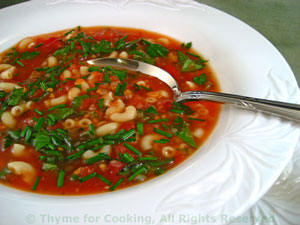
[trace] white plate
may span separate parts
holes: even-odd
[[[103,224],[207,224],[226,224],[231,216],[241,215],[266,193],[282,172],[292,155],[300,133],[299,128],[291,123],[257,113],[242,111],[227,106],[222,109],[221,116],[216,129],[199,151],[179,166],[164,175],[138,186],[107,194],[73,197],[49,196],[27,193],[0,186],[0,224],[92,224],[97,222]],[[219,80],[222,91],[297,103],[300,99],[296,81],[287,63],[277,50],[262,36],[244,23],[216,9],[188,0],[171,0],[167,1],[145,0],[116,1],[112,0],[87,1],[39,0],[18,5],[0,10],[0,51],[5,50],[23,37],[74,27],[78,25],[85,26],[99,25],[122,26],[146,29],[169,35],[183,42],[192,41],[195,49],[208,59]]]

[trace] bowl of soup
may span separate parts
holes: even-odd
[[[176,79],[182,91],[199,90],[236,93],[256,97],[293,102],[299,102],[299,91],[294,77],[288,65],[277,50],[260,34],[242,22],[217,10],[193,1],[158,2],[154,1],[86,1],[33,1],[0,10],[1,29],[0,62],[0,142],[1,146],[0,161],[1,217],[12,224],[29,223],[48,224],[65,221],[71,224],[87,224],[94,223],[113,224],[186,224],[215,222],[221,224],[227,223],[232,216],[238,216],[258,200],[273,184],[291,157],[299,136],[299,129],[292,123],[271,116],[240,110],[227,105],[205,101],[197,101],[182,103],[175,102],[170,88],[159,79],[142,73],[105,66],[101,67],[89,65],[86,60],[98,58],[114,58],[133,59],[155,65],[169,72]]]

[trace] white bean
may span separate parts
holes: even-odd
[[[111,134],[115,133],[119,126],[119,123],[117,123],[111,122],[113,123],[108,123],[101,126],[97,128],[96,127],[95,134],[98,136],[102,136],[107,134]]]
[[[109,58],[116,58],[118,56],[118,52],[117,51],[113,51],[113,53],[112,51],[108,57]]]
[[[169,39],[165,38],[161,38],[157,39],[158,42],[164,45],[169,45],[170,42]]]
[[[63,71],[62,75],[62,79],[64,79],[64,80],[68,78],[71,78],[72,76],[72,72],[69,70],[67,69]]]
[[[14,144],[11,151],[12,151],[13,156],[18,157],[20,157],[24,155],[25,153],[25,149],[27,148],[23,145],[19,144]]]
[[[119,55],[120,58],[123,59],[128,59],[128,53],[126,51],[122,51]]]
[[[186,81],[185,84],[191,89],[195,89],[197,87],[195,83],[191,81]]]
[[[7,112],[3,112],[1,116],[1,120],[4,125],[9,128],[14,128],[16,126],[17,122],[16,120],[11,113],[12,112],[5,111]]]
[[[15,161],[7,164],[8,169],[13,173],[17,175],[21,175],[23,180],[27,183],[33,183],[34,179],[36,175],[36,172],[33,166],[30,164],[26,162],[20,161]]]
[[[80,69],[80,74],[84,76],[89,74],[89,67],[85,66],[81,66]]]
[[[68,99],[71,101],[81,93],[81,89],[78,88],[78,87],[74,87],[70,89],[68,93]]]
[[[47,58],[47,63],[48,67],[53,67],[57,65],[58,61],[56,57],[52,56],[51,56]]]
[[[25,38],[19,42],[18,46],[19,50],[26,50],[32,48],[35,44],[34,40],[33,39],[28,37],[29,38]]]
[[[124,122],[129,121],[135,119],[137,115],[137,111],[135,107],[133,106],[128,106],[124,109],[126,110],[122,113],[117,112],[112,114],[110,117],[111,120],[115,122]]]

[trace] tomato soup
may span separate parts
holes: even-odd
[[[182,162],[200,147],[209,136],[216,124],[220,109],[219,104],[203,101],[180,103],[174,101],[171,89],[164,83],[158,79],[149,75],[117,68],[92,66],[85,62],[90,59],[104,57],[134,59],[158,66],[171,74],[177,81],[182,91],[200,90],[219,91],[218,84],[206,60],[193,51],[191,42],[183,43],[164,35],[138,29],[111,27],[77,27],[73,29],[25,38],[0,55],[0,183],[21,190],[45,194],[64,195],[81,195],[108,192],[136,185],[160,175]]]

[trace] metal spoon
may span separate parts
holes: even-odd
[[[201,100],[205,100],[223,103],[228,103],[244,109],[255,111],[260,111],[266,113],[283,117],[290,120],[296,120],[300,121],[300,105],[283,102],[269,100],[237,95],[225,93],[212,92],[200,91],[193,91],[181,92],[179,86],[174,78],[169,73],[162,69],[153,65],[142,62],[135,60],[130,59],[110,58],[98,58],[96,59],[88,60],[87,63],[92,65],[101,66],[109,66],[121,68],[133,71],[138,71],[142,73],[156,77],[166,83],[172,90],[174,94],[174,98],[177,102],[181,102]]]

